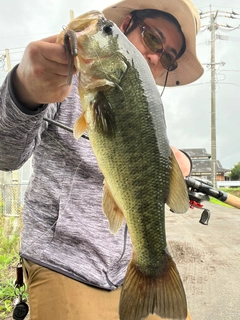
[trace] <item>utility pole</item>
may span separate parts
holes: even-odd
[[[216,19],[218,14],[218,10],[215,15],[214,13],[213,15],[211,8],[211,4],[210,7],[210,14],[211,22],[210,26],[211,36],[211,176],[211,180],[213,184],[214,188],[218,187],[217,186],[216,179],[217,172],[216,163],[217,160],[216,157],[216,81],[215,54],[215,31],[217,28],[215,22]]]
[[[3,199],[2,197],[4,185],[12,184],[12,172],[10,171],[0,171],[0,200],[2,203]],[[7,65],[7,71],[9,72],[11,69],[11,64],[9,52],[9,49],[5,49],[5,55],[4,59],[6,59]],[[3,212],[0,212],[0,214],[3,214]],[[5,222],[4,223],[5,225]]]
[[[0,171],[0,186],[6,184],[11,184],[12,182],[12,172],[4,171]],[[4,59],[6,59],[7,65],[7,71],[9,72],[11,69],[11,64],[9,52],[9,49],[5,49],[5,55]],[[0,201],[1,199],[1,193],[0,195]],[[0,213],[1,215],[1,211]]]
[[[210,16],[210,23],[207,28],[211,33],[211,60],[210,64],[211,68],[211,180],[215,189],[217,186],[217,154],[216,149],[217,151],[216,134],[216,64],[224,65],[224,62],[218,63],[215,62],[215,46],[216,40],[215,31],[219,29],[219,25],[216,22],[217,17],[223,17],[235,19],[238,19],[239,14],[233,11],[231,12],[225,12],[218,10],[214,12],[212,8],[210,4],[210,12],[200,12],[200,18],[202,19]],[[232,30],[237,29],[226,24],[225,28],[232,28]],[[220,39],[224,40],[224,37],[219,36]]]
[[[70,15],[70,21],[74,20],[74,11],[72,10],[71,9],[69,13]]]
[[[8,72],[11,70],[11,63],[10,58],[9,49],[5,49],[5,52],[7,64],[7,68]]]

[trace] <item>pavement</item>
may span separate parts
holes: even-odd
[[[208,226],[198,223],[203,209],[189,209],[187,213],[183,214],[175,214],[166,209],[166,226],[168,247],[178,267],[184,285],[188,303],[188,307],[193,320],[240,320],[240,210],[213,204],[209,202],[204,202],[204,207],[210,210],[211,215]],[[10,315],[7,320],[13,319]]]
[[[177,265],[183,281],[187,297],[189,310],[193,320],[240,320],[240,210],[213,204],[209,202],[204,202],[204,208],[209,209],[211,214],[208,226],[198,223],[203,210],[199,209],[189,209],[187,213],[179,215],[166,210],[166,223],[168,247]]]

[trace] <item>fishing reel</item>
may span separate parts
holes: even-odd
[[[200,223],[207,226],[210,218],[210,210],[204,208],[202,202],[204,201],[208,201],[210,200],[209,195],[205,192],[200,190],[199,186],[207,186],[206,189],[210,188],[214,187],[213,186],[212,182],[206,179],[201,179],[199,178],[195,179],[189,178],[185,179],[188,191],[189,201],[190,207],[191,209],[195,208],[199,209],[203,209],[199,222]],[[190,181],[188,180],[191,179]],[[194,181],[195,183],[192,182]]]

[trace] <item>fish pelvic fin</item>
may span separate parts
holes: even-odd
[[[182,282],[179,274],[176,265],[170,255],[166,253],[167,254],[163,257],[164,265],[161,273],[157,275],[152,275],[150,276],[143,273],[139,270],[133,259],[130,263],[125,278],[120,298],[119,311],[120,320],[138,320],[145,319],[150,314],[155,314],[162,318],[184,320],[186,319],[188,314],[186,297]]]
[[[170,177],[169,192],[168,197],[166,202],[173,212],[178,213],[185,213],[189,208],[189,198],[186,184],[181,170],[178,163],[172,150],[171,151],[171,162],[172,168],[170,171]]]
[[[114,198],[106,182],[104,180],[103,197],[102,203],[103,209],[103,210],[109,222],[109,228],[111,233],[115,235],[116,235],[120,228],[121,228],[124,218],[123,212],[121,210],[116,203]]]
[[[87,127],[86,119],[85,118],[84,113],[82,113],[75,123],[74,126],[73,130],[73,134],[75,139],[79,139],[84,132],[86,131]]]

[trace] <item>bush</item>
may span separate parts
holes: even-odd
[[[12,311],[13,307],[13,302],[16,297],[14,291],[14,283],[16,279],[16,273],[15,268],[19,261],[19,241],[20,243],[19,231],[12,234],[8,234],[8,231],[6,227],[6,221],[4,217],[0,214],[0,319],[5,319],[8,314]]]
[[[240,197],[240,189],[239,187],[235,188],[235,187],[233,188],[223,188],[219,189],[229,194],[233,195],[237,197]]]
[[[235,165],[231,171],[230,176],[231,180],[240,180],[240,161],[239,163]]]

